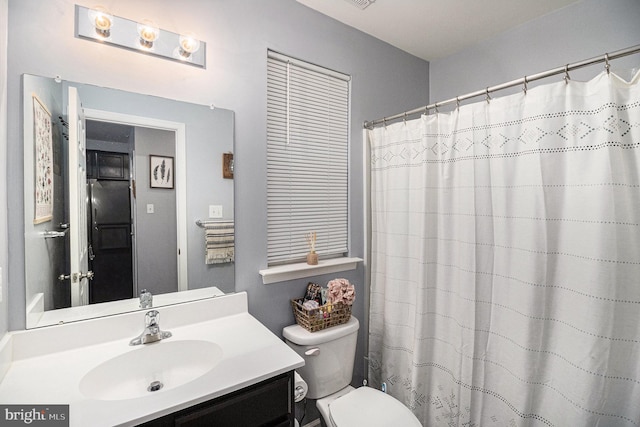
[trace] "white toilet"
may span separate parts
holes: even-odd
[[[359,322],[354,316],[347,323],[311,333],[297,324],[283,328],[283,335],[287,344],[305,360],[305,366],[297,370],[308,386],[307,398],[317,399],[317,406],[327,426],[336,427],[387,427],[392,426],[421,427],[421,424],[409,409],[396,399],[376,389],[365,387],[354,388],[349,385],[352,379]]]

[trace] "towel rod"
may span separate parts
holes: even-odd
[[[195,221],[195,223],[196,225],[203,228],[207,225],[209,224],[226,223],[234,221],[232,220],[201,220],[199,219]]]
[[[46,230],[40,233],[42,237],[46,239],[48,238],[65,237],[66,233],[66,229],[62,231],[54,231]]]

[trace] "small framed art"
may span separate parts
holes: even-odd
[[[34,189],[35,201],[35,213],[33,223],[37,224],[52,220],[53,211],[53,176],[54,170],[53,157],[52,128],[51,115],[46,107],[34,93],[33,97],[34,142],[35,164],[34,162],[35,175]]]
[[[150,155],[150,188],[173,189],[174,187],[174,158],[172,157],[155,155]]]

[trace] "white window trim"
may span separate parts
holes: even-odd
[[[259,271],[259,274],[262,276],[263,284],[269,284],[309,277],[352,270],[356,269],[358,263],[363,261],[363,258],[353,257],[339,257],[319,261],[318,265],[310,265],[303,263],[289,264],[267,268]]]

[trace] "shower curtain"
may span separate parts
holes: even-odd
[[[408,406],[425,426],[640,426],[640,74],[629,82],[605,72],[588,82],[560,81],[516,94],[463,106],[450,113],[432,115],[367,131],[371,153],[371,284],[369,350],[369,379]]]

